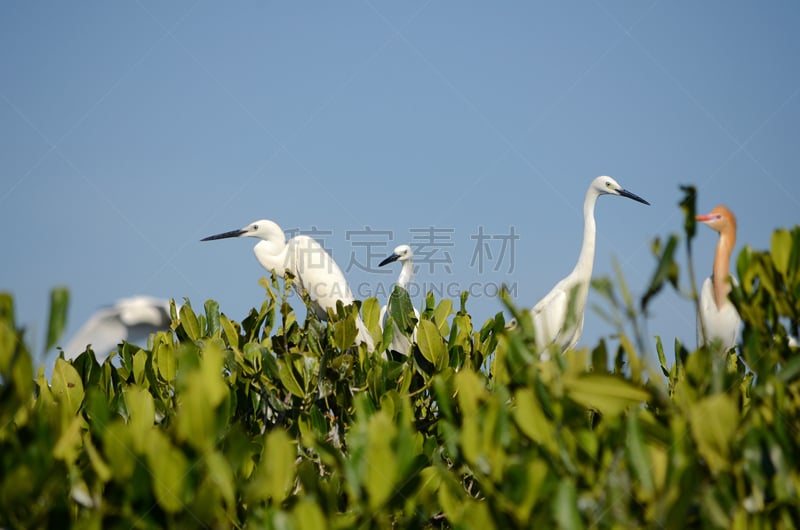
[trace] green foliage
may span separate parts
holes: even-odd
[[[379,303],[374,299],[330,313],[328,323],[319,322],[311,310],[305,323],[297,319],[275,277],[262,280],[266,300],[237,322],[210,300],[197,313],[187,299],[179,310],[172,304],[172,329],[152,335],[145,349],[123,342],[115,356],[99,365],[90,349],[71,362],[58,358],[50,378],[34,370],[23,330],[15,324],[12,297],[0,294],[0,527],[175,528],[502,528],[521,527],[792,528],[800,518],[800,435],[800,357],[788,338],[797,335],[800,312],[800,228],[776,231],[768,252],[744,248],[736,262],[740,283],[730,294],[745,323],[739,351],[720,356],[704,349],[692,353],[676,342],[671,363],[660,338],[655,341],[660,373],[646,365],[644,320],[618,266],[615,281],[599,278],[593,283],[609,309],[600,309],[615,331],[615,340],[543,361],[532,350],[534,332],[528,318],[509,331],[501,313],[475,327],[464,295],[457,303],[428,296],[417,323],[408,298],[397,292],[389,318],[409,337],[416,324],[417,339],[406,359],[381,359],[393,332],[382,334],[378,323]],[[671,235],[666,245],[655,244],[656,271],[639,304],[644,311],[664,285],[680,286],[680,268],[673,258],[680,236]],[[374,354],[355,344],[355,318],[359,310],[378,347]],[[58,341],[68,295],[54,294],[50,329]],[[682,209],[693,219],[694,196],[688,188]],[[691,241],[694,226],[687,222],[684,236]],[[520,312],[504,298],[514,316]]]

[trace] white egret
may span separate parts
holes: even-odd
[[[729,262],[736,240],[736,219],[733,213],[723,205],[718,205],[709,214],[696,216],[696,220],[705,224],[719,233],[714,259],[712,276],[706,279],[703,284],[700,297],[700,310],[697,323],[697,338],[698,346],[718,340],[726,352],[735,345],[741,322],[740,316],[728,298],[732,283],[736,279],[729,273]]]
[[[405,244],[398,246],[394,249],[392,254],[379,263],[381,267],[397,261],[402,262],[401,270],[397,280],[396,285],[406,290],[413,277],[414,270],[413,259],[413,252],[410,246]],[[393,322],[393,337],[389,349],[397,352],[403,355],[407,355],[411,348],[412,341],[416,343],[416,325],[413,331],[410,340]],[[388,309],[388,303],[380,309],[379,321],[382,331],[385,324],[385,320]],[[420,316],[418,310],[413,308],[418,323]]]
[[[580,338],[583,329],[585,309],[592,272],[595,249],[596,228],[594,214],[596,200],[602,195],[618,195],[649,205],[647,201],[621,187],[613,178],[606,176],[599,176],[592,181],[586,193],[583,207],[584,221],[583,242],[577,263],[571,273],[555,285],[556,286],[530,310],[536,334],[536,345],[543,358],[548,358],[547,348],[554,344],[562,353],[567,350],[573,348]]]
[[[311,299],[315,312],[320,319],[327,320],[327,309],[336,311],[336,301],[341,301],[344,306],[352,305],[355,299],[343,274],[331,255],[313,238],[303,235],[295,236],[287,242],[284,232],[275,222],[268,220],[258,220],[240,229],[206,237],[202,241],[239,237],[253,237],[261,240],[254,246],[254,252],[258,262],[267,270],[284,279],[286,270],[295,278],[295,287],[299,290],[305,289]],[[357,341],[366,344],[369,351],[374,349],[373,340],[359,315],[356,319],[356,325],[358,330]]]
[[[137,296],[118,300],[113,306],[101,309],[92,315],[82,326],[63,349],[65,360],[76,359],[90,344],[98,361],[102,363],[104,359],[124,341],[135,344],[146,343],[149,334],[169,329],[171,322],[169,301],[147,296]]]

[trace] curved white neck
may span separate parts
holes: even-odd
[[[583,209],[584,219],[584,226],[583,241],[578,260],[572,274],[581,274],[591,276],[592,269],[595,250],[596,226],[594,216],[594,211],[596,202],[599,195],[592,187],[586,193]]]
[[[258,260],[263,267],[274,272],[279,278],[284,278],[285,272],[287,268],[295,274],[293,260],[289,260],[287,253],[288,247],[285,243],[285,241],[279,242],[275,240],[262,240],[256,244],[253,250]]]
[[[413,259],[408,259],[403,262],[402,267],[397,281],[397,285],[403,289],[407,289],[408,284],[410,283],[413,277]]]

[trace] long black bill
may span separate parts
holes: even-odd
[[[379,266],[383,266],[396,261],[400,258],[400,254],[394,254],[393,252],[393,254],[389,256],[379,263]]]
[[[210,236],[201,239],[201,241],[206,241],[222,239],[229,238],[238,237],[245,233],[245,230],[241,229],[231,231]]]
[[[635,194],[624,189],[620,189],[619,192],[620,195],[634,200],[641,203],[648,205],[650,205],[650,203],[644,199]]]

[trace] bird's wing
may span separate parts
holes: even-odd
[[[146,325],[160,329],[168,327],[171,322],[169,304],[168,300],[144,296],[139,296],[121,300],[114,306],[118,311],[121,322],[128,326]]]
[[[558,285],[552,291],[537,303],[531,311],[531,313],[536,333],[536,340],[538,348],[544,348],[556,340],[566,321],[566,315],[568,308],[568,293]]]
[[[354,303],[354,298],[341,270],[333,259],[317,241],[310,237],[301,235],[293,238],[290,242],[292,246],[291,251],[295,257],[294,264],[296,279],[301,287],[307,291],[311,300],[320,306],[324,313],[328,308],[335,310],[337,301],[341,300],[345,306]]]
[[[128,327],[120,321],[118,310],[113,307],[100,310],[91,316],[81,327],[63,349],[65,359],[69,360],[74,359],[86,350],[87,345],[91,345],[99,361],[105,358],[117,345],[128,337]]]

